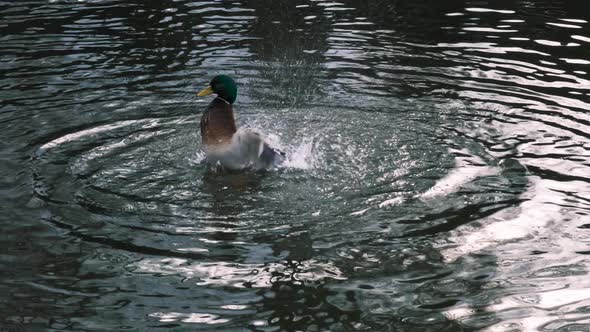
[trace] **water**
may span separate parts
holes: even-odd
[[[199,330],[412,331],[590,331],[590,221],[589,6],[581,1],[394,1],[390,2],[326,1],[143,2],[106,1],[33,1],[0,3],[0,89],[2,226],[0,267],[0,329],[11,331]],[[290,156],[285,166],[274,172],[215,175],[206,173],[198,130],[199,115],[209,101],[194,95],[219,73],[232,75],[240,85],[236,109],[239,123],[261,130]]]

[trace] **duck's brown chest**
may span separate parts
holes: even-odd
[[[200,124],[201,134],[203,144],[208,146],[215,145],[226,144],[230,143],[233,135],[236,131],[236,127],[235,122],[232,105],[217,99],[214,99],[202,116]]]

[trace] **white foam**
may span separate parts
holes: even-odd
[[[365,214],[367,214],[365,213],[371,209],[370,207],[362,210],[361,210],[350,213],[351,216],[361,216]]]
[[[247,282],[254,288],[267,288],[272,286],[275,272],[290,273],[299,280],[306,281],[315,281],[327,278],[346,280],[346,278],[340,269],[330,262],[321,262],[313,259],[302,261],[297,270],[293,270],[281,263],[240,263],[220,261],[216,262],[201,262],[178,258],[146,258],[130,265],[136,272],[169,275],[180,275],[186,278],[193,279],[197,285],[208,285],[237,288],[244,288]],[[259,270],[258,274],[253,274],[252,270]]]
[[[229,323],[230,319],[221,318],[217,315],[206,313],[191,313],[169,312],[155,312],[148,315],[150,317],[157,319],[161,322],[166,322],[166,323],[179,321],[186,323],[216,324]]]
[[[37,154],[40,155],[44,153],[48,150],[56,147],[65,143],[72,141],[79,140],[84,137],[110,131],[130,125],[140,121],[134,120],[128,120],[120,122],[96,127],[65,135],[49,142],[43,145],[38,149]]]
[[[160,126],[166,123],[162,119],[150,118],[151,119],[129,120],[121,121],[109,124],[98,126],[67,134],[46,143],[39,147],[36,153],[39,156],[54,148],[67,143],[92,138],[100,134],[107,133],[122,128],[134,125],[140,125],[142,129],[148,129]],[[176,119],[174,122],[178,122]]]
[[[500,167],[485,165],[485,162],[479,157],[471,155],[468,150],[460,150],[459,152],[469,157],[457,157],[455,160],[455,167],[445,176],[436,182],[435,185],[422,194],[417,195],[417,197],[423,200],[430,199],[441,196],[446,196],[454,192],[458,191],[461,187],[479,177],[486,176],[495,175],[499,173],[501,169]]]
[[[378,205],[379,208],[383,208],[392,206],[397,205],[399,205],[404,202],[404,198],[402,197],[394,197],[396,198],[389,199],[382,202]]]

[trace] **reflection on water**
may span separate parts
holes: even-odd
[[[583,2],[394,1],[390,2],[331,1],[153,2],[112,0],[0,3],[1,52],[0,105],[3,210],[0,265],[0,325],[10,330],[147,330],[170,329],[277,330],[473,331],[587,330],[590,287],[588,276],[590,189],[588,44],[590,40],[588,6]],[[258,129],[290,156],[282,169],[268,173],[208,174],[198,135],[198,117],[209,101],[195,99],[194,91],[220,72],[234,77],[240,86],[236,110],[239,123]]]

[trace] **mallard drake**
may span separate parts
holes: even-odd
[[[237,128],[234,117],[233,106],[237,96],[237,86],[233,79],[225,75],[218,75],[213,78],[208,87],[199,92],[196,96],[203,97],[213,93],[217,95],[211,102],[201,116],[200,127],[203,149],[206,155],[207,162],[212,166],[232,170],[239,170],[250,168],[259,170],[277,167],[285,158],[285,154],[277,149],[271,147],[258,132],[245,128]]]

